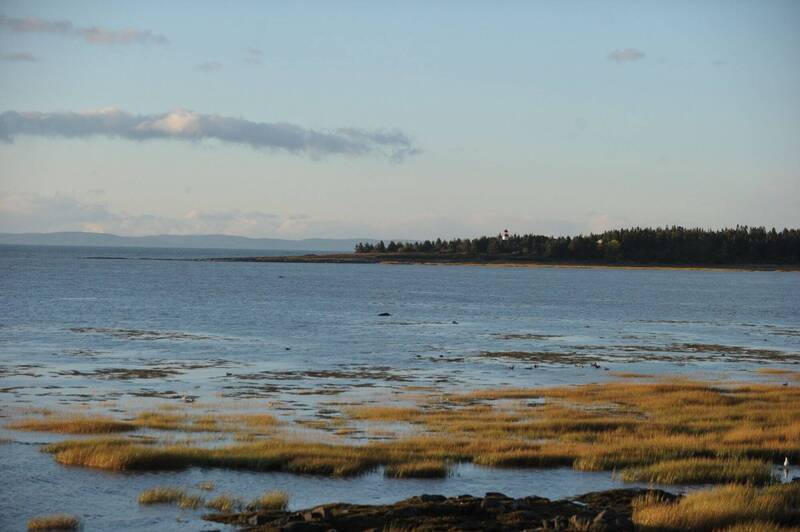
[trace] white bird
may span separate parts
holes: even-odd
[[[789,466],[789,462],[788,457],[785,457],[784,463],[783,465],[785,469],[788,469]]]
[[[182,398],[184,402],[190,403],[194,402],[194,398],[186,395],[183,395]]]

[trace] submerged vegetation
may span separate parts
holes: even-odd
[[[635,228],[609,231],[571,237],[557,237],[528,234],[465,239],[412,241],[400,242],[358,243],[355,248],[356,253],[383,253],[403,255],[424,254],[429,257],[476,259],[503,259],[536,261],[615,262],[630,262],[648,264],[800,264],[800,229],[781,230],[742,226],[717,231],[674,226],[661,228]]]
[[[772,477],[771,464],[783,462],[786,456],[792,463],[800,461],[800,388],[795,386],[755,385],[721,386],[693,381],[666,381],[647,383],[627,381],[567,387],[485,390],[456,395],[424,394],[418,406],[343,407],[334,424],[341,429],[351,422],[370,425],[400,424],[408,428],[406,436],[360,444],[333,439],[329,442],[315,441],[276,431],[261,439],[208,447],[190,443],[161,443],[123,438],[105,438],[69,440],[44,447],[59,463],[120,471],[181,469],[194,466],[273,471],[330,476],[353,476],[384,466],[387,477],[446,477],[450,463],[469,462],[492,467],[546,467],[567,466],[586,471],[614,471],[623,480],[673,484],[698,483],[768,483]]]

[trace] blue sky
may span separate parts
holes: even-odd
[[[513,231],[567,234],[624,226],[676,224],[709,227],[738,225],[800,226],[800,3],[791,1],[535,2],[25,2],[1,1],[0,12],[0,231],[88,230],[131,234],[170,233],[226,233],[253,236],[423,238],[493,234],[507,227]]]

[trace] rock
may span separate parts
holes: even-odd
[[[418,497],[421,502],[438,503],[447,501],[446,497],[442,495],[430,494],[424,494]]]
[[[513,499],[500,492],[488,492],[484,498],[465,495],[448,498],[442,495],[424,494],[388,505],[327,504],[296,512],[278,511],[244,512],[237,514],[219,514],[203,515],[204,519],[235,526],[253,527],[253,530],[299,532],[328,532],[334,530],[383,530],[390,526],[396,529],[457,530],[523,531],[537,529],[540,523],[543,530],[569,530],[579,532],[633,532],[631,501],[651,491],[642,489],[620,489],[587,494],[573,499],[550,500],[535,496]],[[665,497],[677,497],[664,492]]]
[[[247,524],[255,526],[262,525],[267,523],[271,521],[274,516],[263,514],[256,514],[251,516],[247,520]]]
[[[486,498],[482,501],[480,506],[482,510],[491,512],[495,512],[505,508],[504,507],[503,500],[494,498]]]
[[[328,529],[319,526],[315,524],[308,523],[301,521],[293,521],[295,522],[290,522],[280,527],[279,530],[283,532],[322,532]]]
[[[382,312],[377,315],[381,317],[386,317],[391,316],[391,314],[387,312]]]

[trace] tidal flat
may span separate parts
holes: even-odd
[[[621,490],[597,507],[593,520],[611,500],[626,520],[677,529],[695,521],[660,522],[657,515],[700,514],[716,500],[759,500],[765,503],[744,515],[729,507],[716,528],[767,522],[762,510],[792,503],[791,478],[800,474],[798,391],[800,387],[800,277],[790,272],[729,272],[652,270],[445,268],[418,266],[218,263],[187,261],[86,261],[79,250],[53,250],[1,254],[0,301],[7,310],[0,325],[0,464],[16,495],[0,502],[2,529],[23,530],[30,519],[66,515],[91,530],[206,530],[240,526],[250,519],[284,524],[326,503],[387,507],[429,493],[446,498],[403,504],[435,513],[484,504],[494,508],[486,518],[517,522],[507,512],[539,512],[530,496],[570,502],[585,494]],[[774,530],[795,526],[791,513],[777,513]],[[170,500],[141,505],[138,498],[147,492]],[[468,503],[445,502],[468,493],[476,499]],[[330,526],[334,512],[316,523]],[[400,529],[413,523],[383,523]],[[207,522],[204,515],[227,515]]]
[[[560,472],[568,468],[574,473],[572,489],[594,485],[591,472],[624,487],[637,486],[639,490],[604,493],[615,501],[618,522],[605,524],[616,529],[652,528],[680,530],[697,521],[699,529],[758,524],[800,525],[800,483],[793,481],[795,469],[781,468],[782,460],[800,462],[800,385],[643,378],[649,382],[631,382],[628,378],[604,383],[555,387],[482,389],[464,392],[414,388],[392,392],[392,396],[359,402],[326,404],[314,424],[302,423],[262,401],[166,403],[160,409],[119,411],[111,418],[96,407],[71,411],[28,410],[4,427],[13,432],[70,435],[42,446],[39,450],[59,465],[113,472],[124,485],[133,475],[174,481],[177,485],[146,488],[135,497],[140,505],[233,525],[285,526],[301,514],[290,511],[291,493],[276,489],[261,494],[217,492],[217,483],[207,480],[185,485],[185,471],[223,476],[246,471],[269,480],[288,476],[337,479],[353,485],[380,474],[386,483],[415,479],[417,483],[439,482],[438,487],[474,468],[495,472],[500,483],[505,471],[526,472],[532,481],[540,471]],[[522,529],[531,524],[523,516],[503,514],[510,509],[535,513],[531,502],[515,502],[505,494],[491,508],[501,513],[476,517],[473,505],[484,509],[490,498],[456,502],[444,498],[401,503],[381,509],[386,518],[380,524],[459,527],[478,521],[483,528]],[[534,505],[545,520],[564,521],[566,527],[587,527],[607,509],[601,506],[577,512],[565,502],[538,502]],[[730,493],[730,500],[757,501],[756,505],[728,503],[718,521],[695,507],[724,497],[719,493]],[[800,371],[766,367],[761,373],[800,382]],[[378,509],[348,509],[348,520],[362,514],[363,523],[376,523]],[[306,520],[319,527],[336,525],[333,509]],[[415,519],[405,522],[394,514],[403,504],[417,507]],[[339,514],[339,527],[360,522],[343,520]]]

